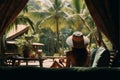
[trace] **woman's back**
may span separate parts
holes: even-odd
[[[88,56],[89,54],[87,50],[85,49],[87,48],[73,48],[72,51],[70,51],[66,53],[67,61],[66,67],[75,66],[82,66],[80,67],[85,66],[83,67],[88,66]]]

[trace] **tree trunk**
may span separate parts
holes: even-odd
[[[60,51],[59,38],[59,27],[58,22],[59,20],[57,16],[56,18],[56,22],[57,34],[57,39],[58,51],[58,52],[60,56]]]
[[[52,49],[52,56],[54,56],[54,39],[52,34],[52,41],[51,39]]]

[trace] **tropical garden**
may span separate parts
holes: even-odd
[[[19,49],[23,44],[21,43],[27,42],[26,37],[31,37],[30,40],[30,42],[39,42],[45,44],[42,48],[43,51],[45,55],[47,55],[52,56],[56,54],[60,55],[64,55],[64,51],[69,49],[69,48],[66,43],[66,38],[71,35],[74,31],[81,31],[84,35],[89,37],[90,39],[89,49],[95,48],[99,46],[100,46],[98,39],[101,39],[102,45],[103,45],[109,49],[111,49],[111,44],[104,34],[100,32],[99,31],[96,27],[96,26],[90,15],[85,3],[84,0],[29,0],[29,1],[22,11],[21,12],[14,21],[9,27],[6,31],[6,36],[11,29],[16,28],[17,30],[17,25],[25,25],[30,27],[28,33],[23,35],[16,39],[15,39],[18,43]],[[28,43],[24,44],[27,45],[27,44]]]

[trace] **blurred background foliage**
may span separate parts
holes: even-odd
[[[98,35],[97,31],[96,26],[90,15],[85,3],[84,0],[29,0],[29,1],[26,6],[21,12],[16,19],[10,26],[7,30],[6,33],[10,31],[13,27],[13,23],[15,28],[17,28],[17,25],[23,24],[30,27],[32,30],[29,31],[29,33],[19,37],[19,39],[16,39],[18,42],[23,43],[22,40],[24,40],[24,37],[29,35],[35,36],[33,40],[35,42],[39,42],[45,44],[42,48],[42,49],[46,56],[47,55],[53,55],[57,53],[61,54],[59,55],[64,55],[64,51],[69,49],[69,48],[66,43],[66,38],[71,35],[74,31],[81,31],[84,35],[89,37],[90,39],[89,49],[90,49],[98,47],[97,43],[96,42],[95,35],[98,36],[97,33]],[[108,49],[111,49],[111,44],[107,38],[102,34],[103,37],[102,38],[106,45]]]

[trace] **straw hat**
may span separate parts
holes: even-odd
[[[84,36],[82,32],[78,31],[75,32],[70,36],[66,39],[66,43],[71,47],[80,48],[84,47],[91,41],[85,36]]]

